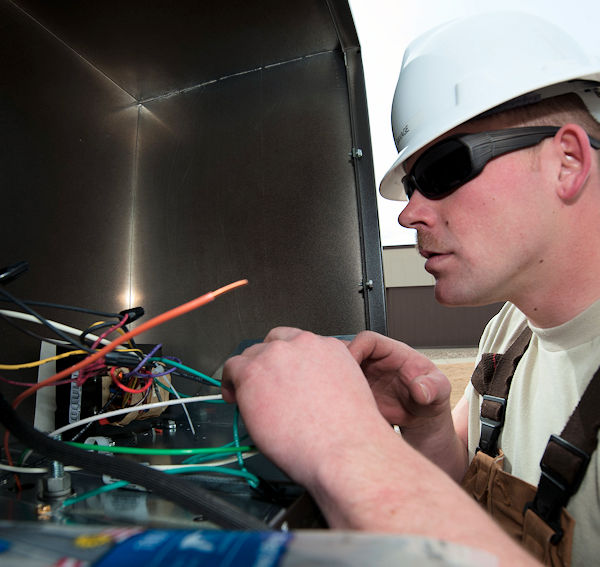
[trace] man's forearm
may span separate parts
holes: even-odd
[[[321,464],[312,486],[308,486],[332,528],[420,535],[445,540],[488,551],[497,556],[501,565],[537,565],[536,561],[516,543],[446,474],[397,437],[390,437],[379,443],[363,447],[352,447],[351,443]]]
[[[451,413],[442,415],[437,416],[418,428],[401,428],[403,439],[423,455],[449,475],[456,482],[460,482],[465,475],[468,465],[468,450],[456,433]]]

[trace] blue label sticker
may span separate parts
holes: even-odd
[[[8,550],[11,546],[11,542],[6,540],[0,539],[0,553],[1,553]]]
[[[94,567],[131,567],[136,564],[146,567],[223,567],[242,565],[246,567],[277,567],[293,535],[280,532],[242,532],[214,531],[149,530],[135,535],[114,547],[98,561],[94,563]]]

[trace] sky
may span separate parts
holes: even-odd
[[[600,0],[571,0],[567,2],[555,0],[412,0],[349,0],[361,46],[368,102],[376,183],[377,187],[387,170],[393,162],[397,153],[393,141],[390,120],[391,104],[404,49],[413,38],[429,28],[454,18],[491,9],[516,9],[540,15],[574,32],[581,44],[589,47],[600,54],[600,34],[597,29],[600,21]],[[414,231],[399,227],[397,218],[404,204],[378,198],[382,245],[387,246],[415,243]]]

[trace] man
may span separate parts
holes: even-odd
[[[524,329],[531,329],[506,378],[511,393],[486,398],[480,414],[481,394],[470,385],[452,415],[449,404],[450,383],[431,362],[406,345],[368,331],[360,334],[349,345],[295,329],[275,328],[264,340],[228,362],[223,373],[223,397],[238,403],[252,437],[261,450],[311,492],[332,527],[422,534],[485,549],[495,554],[503,565],[536,564],[535,556],[549,564],[571,564],[581,565],[594,563],[600,550],[597,535],[600,524],[598,451],[594,451],[580,486],[564,502],[575,518],[575,528],[561,507],[544,512],[545,496],[535,499],[541,459],[550,435],[559,436],[600,363],[600,334],[595,323],[600,319],[600,86],[600,63],[584,54],[562,31],[534,17],[509,12],[472,17],[439,27],[413,43],[405,54],[391,114],[399,157],[380,185],[383,196],[410,199],[398,220],[417,231],[419,250],[436,280],[435,297],[445,305],[481,305],[499,301],[509,302],[487,328],[482,339],[478,371],[485,386],[514,350],[513,344]],[[516,543],[458,486],[472,461],[464,484],[534,555]],[[512,491],[524,489],[525,507],[514,508]],[[502,480],[500,500],[490,477]],[[490,406],[497,412],[492,420],[483,416]],[[397,435],[389,424],[400,425],[402,436]]]

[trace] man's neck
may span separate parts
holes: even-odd
[[[532,325],[539,328],[552,328],[568,322],[584,311],[595,302],[600,299],[600,279],[592,279],[590,274],[588,277],[570,281],[568,286],[561,286],[559,291],[548,290],[544,291],[542,285],[537,294],[533,294],[530,299],[517,298],[512,301],[526,316]]]

